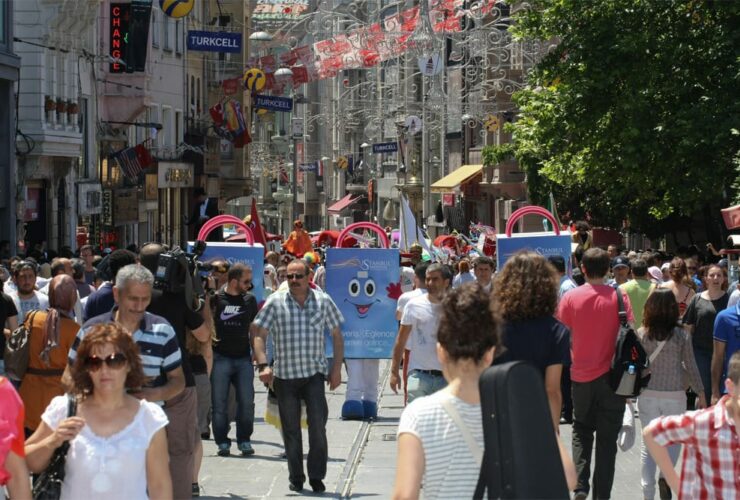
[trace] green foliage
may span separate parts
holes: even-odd
[[[626,218],[633,229],[656,235],[666,230],[671,221],[695,214],[708,206],[717,207],[729,201],[729,189],[737,175],[732,161],[740,147],[739,136],[733,132],[740,116],[740,68],[738,52],[740,45],[740,2],[703,0],[531,0],[531,8],[519,12],[513,30],[518,38],[558,41],[529,76],[529,86],[513,96],[521,111],[518,120],[507,127],[513,132],[514,153],[528,177],[531,201],[542,201],[552,189],[560,208],[578,217],[588,212],[598,224],[619,227]]]
[[[514,148],[512,143],[505,143],[500,145],[490,145],[483,148],[481,152],[484,165],[489,166],[494,166],[510,159],[514,159]]]

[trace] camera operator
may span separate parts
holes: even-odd
[[[197,423],[197,398],[193,373],[188,354],[185,350],[187,328],[199,342],[206,343],[211,340],[212,322],[209,306],[202,307],[199,313],[192,310],[195,304],[188,304],[184,292],[173,292],[154,288],[152,292],[152,299],[147,311],[160,316],[169,321],[175,331],[182,356],[182,364],[186,385],[185,390],[175,397],[167,401],[164,409],[169,419],[167,433],[174,498],[190,498],[196,447],[200,441]],[[156,276],[159,258],[166,251],[162,245],[155,243],[149,243],[142,248],[140,254],[140,263]],[[183,269],[179,276],[181,280],[189,279],[187,269]]]

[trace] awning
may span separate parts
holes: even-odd
[[[338,213],[347,208],[357,201],[362,197],[360,196],[353,198],[352,194],[348,194],[343,198],[327,208],[327,211],[331,213]]]
[[[431,191],[439,193],[444,192],[449,192],[454,190],[467,181],[482,171],[483,165],[480,164],[476,165],[464,165],[460,167],[431,185]]]

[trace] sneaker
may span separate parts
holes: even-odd
[[[583,491],[575,491],[574,494],[573,500],[586,500],[588,497],[588,493]]]
[[[225,457],[230,456],[230,444],[228,443],[222,443],[218,445],[218,450],[217,452],[218,456]]]
[[[238,443],[238,447],[242,455],[245,456],[253,455],[255,452],[251,445],[252,444],[248,441]]]
[[[196,482],[197,483],[192,483],[192,487],[191,494],[192,497],[199,497],[200,495],[200,488],[198,483]]]

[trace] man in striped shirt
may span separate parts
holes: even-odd
[[[659,417],[651,422],[642,433],[647,447],[672,490],[678,493],[678,499],[720,499],[737,498],[740,491],[740,436],[738,432],[740,428],[740,352],[735,352],[728,363],[728,377],[725,382],[727,393],[716,405],[702,410],[688,412],[681,415]],[[679,478],[673,466],[666,447],[675,444],[684,444],[683,462]]]
[[[150,378],[147,385],[131,395],[153,402],[164,402],[178,395],[185,387],[185,377],[181,366],[182,359],[174,330],[168,322],[162,317],[146,312],[151,299],[154,278],[151,272],[139,264],[131,264],[122,268],[117,274],[113,291],[116,305],[112,311],[89,319],[80,330],[68,356],[70,366],[74,363],[77,354],[76,349],[92,325],[114,322],[121,324],[131,335],[139,347],[141,359],[145,375]],[[69,374],[69,366],[65,372],[65,379]]]

